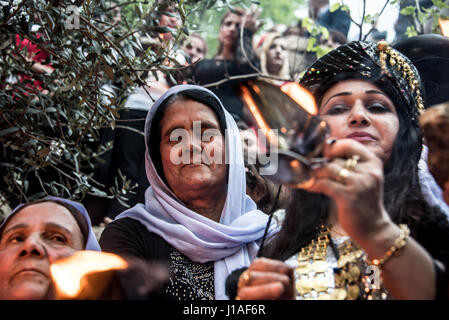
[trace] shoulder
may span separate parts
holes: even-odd
[[[103,251],[112,252],[121,255],[128,255],[146,259],[165,258],[169,253],[169,244],[159,236],[151,232],[140,222],[134,219],[128,217],[116,220],[107,225],[100,238],[100,245]]]

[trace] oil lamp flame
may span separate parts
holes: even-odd
[[[67,258],[61,259],[50,266],[50,271],[59,297],[68,298],[74,298],[78,296],[86,285],[86,281],[85,276],[92,273],[113,270],[119,270],[126,269],[128,265],[127,262],[115,254],[95,251],[79,251]]]
[[[258,108],[249,91],[246,87],[242,86],[241,88],[242,92],[242,97],[245,102],[253,115],[258,126],[266,136],[272,145],[277,146],[278,142],[276,136],[268,124],[267,124]],[[256,91],[260,89],[256,86],[252,86]]]
[[[295,82],[288,82],[281,86],[281,91],[288,95],[291,98],[300,106],[309,113],[313,115],[317,115],[318,111],[313,95],[309,91],[305,89]]]
[[[440,28],[443,36],[449,37],[449,20],[445,20],[439,19]]]

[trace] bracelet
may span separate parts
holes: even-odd
[[[396,253],[397,255],[401,249],[407,244],[406,238],[410,235],[410,231],[407,225],[403,224],[401,224],[400,226],[399,224],[400,230],[400,234],[396,240],[395,240],[393,245],[386,253],[382,258],[376,259],[371,260],[366,257],[365,258],[365,262],[369,265],[373,265],[380,268],[384,265],[387,260]]]

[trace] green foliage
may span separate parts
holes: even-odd
[[[306,0],[260,0],[256,1],[246,0],[235,0],[233,1],[217,1],[208,8],[207,4],[203,7],[211,10],[198,10],[189,14],[188,19],[190,29],[199,32],[206,40],[208,44],[208,57],[212,57],[216,54],[218,47],[218,40],[217,36],[219,31],[220,23],[222,17],[229,9],[238,6],[249,10],[252,4],[256,4],[263,10],[260,19],[266,22],[258,33],[262,33],[273,25],[278,24],[288,25],[299,22],[297,17],[296,19],[294,12],[305,4]]]
[[[157,32],[171,32],[176,39],[187,33],[186,12],[199,5],[196,1],[171,1],[179,4],[178,13],[184,26],[178,30],[157,28],[158,11],[165,10],[163,6],[156,7],[155,1],[68,1],[24,0],[11,3],[2,2],[0,6],[0,78],[0,171],[2,179],[0,191],[6,198],[21,201],[32,200],[48,194],[81,200],[87,193],[127,201],[126,196],[134,187],[126,177],[119,177],[114,187],[106,193],[101,190],[103,186],[93,179],[93,165],[108,147],[98,145],[100,129],[120,124],[118,112],[132,87],[143,82],[147,74],[161,70],[168,60],[176,66],[175,54],[178,46],[159,45],[156,49],[154,45],[143,45],[136,35],[145,35],[156,43]],[[16,45],[16,36],[30,41],[50,55],[41,64],[55,68],[52,73],[39,73],[35,71],[38,66],[25,48]],[[100,89],[107,83],[115,87],[115,95],[108,94]],[[123,13],[121,22],[113,23],[118,4]],[[39,36],[30,29],[33,24],[40,24]],[[38,90],[34,81],[39,81],[42,89]]]

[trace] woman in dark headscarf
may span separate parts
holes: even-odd
[[[308,69],[300,82],[314,94],[319,106],[319,114],[331,127],[331,136],[339,140],[325,147],[324,154],[330,161],[322,167],[314,170],[316,180],[310,188],[294,190],[282,229],[269,243],[263,256],[284,261],[294,269],[298,299],[383,299],[391,297],[378,276],[382,270],[383,282],[396,298],[423,298],[435,296],[434,286],[426,284],[434,275],[432,258],[447,264],[449,260],[449,224],[444,214],[436,207],[430,207],[421,194],[418,176],[418,164],[422,149],[422,137],[418,124],[419,110],[423,109],[423,91],[419,75],[409,60],[383,42],[378,43],[354,42],[340,47],[321,58]],[[261,282],[253,280],[252,270],[258,270],[267,262],[258,260],[240,278],[239,297],[254,297],[254,291]],[[393,252],[408,257],[405,261],[394,257]],[[417,258],[412,266],[406,263]]]

